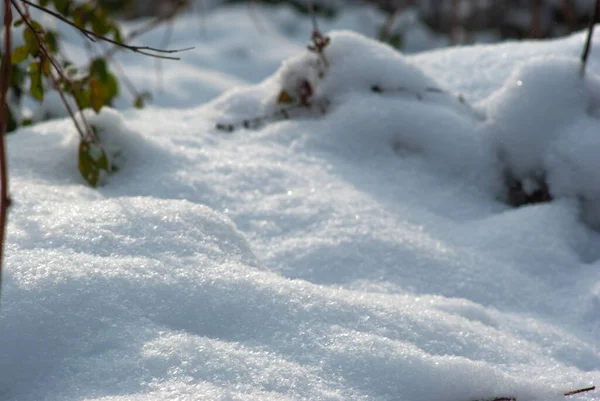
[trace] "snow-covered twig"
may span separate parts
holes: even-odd
[[[292,111],[304,107],[300,105],[296,105],[280,109],[270,114],[254,117],[242,120],[237,122],[231,123],[217,123],[216,128],[221,131],[228,132],[232,132],[237,129],[244,128],[248,129],[251,128],[257,128],[261,125],[266,122],[275,120],[282,119],[286,120],[291,118],[290,113]]]
[[[442,89],[433,87],[428,87],[424,88],[422,92],[411,90],[407,88],[403,87],[389,88],[383,88],[378,85],[374,85],[370,88],[372,92],[381,94],[384,93],[406,93],[414,97],[418,100],[422,102],[424,93],[433,93],[442,94],[453,97],[460,103],[476,114],[475,110],[467,101],[462,94],[454,95]]]

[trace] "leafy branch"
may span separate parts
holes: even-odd
[[[8,129],[12,127],[13,118],[8,103],[8,94],[9,86],[17,96],[23,92],[22,87],[25,73],[17,65],[30,59],[28,70],[30,85],[28,92],[41,103],[44,97],[44,79],[49,80],[58,92],[62,102],[80,137],[78,166],[83,177],[91,186],[96,186],[102,171],[111,172],[111,167],[106,154],[94,129],[87,120],[82,110],[90,108],[97,112],[105,105],[109,104],[119,91],[115,77],[108,71],[106,61],[112,53],[104,58],[94,58],[88,68],[89,74],[83,77],[70,74],[70,70],[76,71],[57,59],[58,43],[55,34],[46,30],[30,16],[29,7],[39,10],[54,17],[76,29],[90,42],[103,41],[114,45],[114,49],[123,49],[158,59],[178,60],[179,58],[172,55],[192,48],[170,50],[146,46],[136,46],[128,44],[122,39],[118,26],[110,21],[106,12],[94,2],[77,3],[68,1],[52,0],[56,12],[46,7],[51,0],[40,0],[38,5],[28,0],[2,0],[4,15],[3,25],[4,31],[3,52],[0,52],[1,59],[0,70],[0,288],[1,290],[2,268],[8,209],[11,201],[8,195],[8,175],[5,144],[5,136]],[[15,26],[24,24],[23,37],[25,44],[12,50],[13,9],[19,16]],[[144,94],[139,94],[136,105],[143,102]],[[77,111],[67,97],[67,93],[73,98]],[[156,22],[144,29],[149,30],[158,24]],[[190,0],[180,0],[182,6]],[[126,85],[132,90],[132,84],[127,81]],[[91,25],[91,29],[86,28],[87,23]],[[113,38],[107,37],[111,33]],[[130,35],[128,41],[134,36]]]

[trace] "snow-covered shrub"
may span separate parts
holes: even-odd
[[[551,57],[531,60],[514,71],[501,89],[486,101],[488,115],[486,130],[496,149],[500,161],[508,176],[520,183],[525,194],[532,195],[537,191],[546,191],[550,197],[572,197],[581,199],[584,203],[600,201],[600,163],[598,158],[600,147],[600,77],[590,72],[582,74],[580,61],[575,59]]]

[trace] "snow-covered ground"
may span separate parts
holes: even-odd
[[[178,63],[163,63],[165,91],[155,94],[154,105],[145,110],[108,110],[91,117],[120,169],[99,189],[86,187],[77,170],[77,136],[69,120],[52,121],[24,129],[8,137],[12,198],[0,318],[0,397],[1,401],[80,400],[288,400],[469,401],[505,397],[545,401],[562,400],[565,391],[600,383],[600,234],[594,230],[598,221],[600,129],[600,51],[594,52],[585,78],[581,77],[577,60],[585,37],[582,33],[560,40],[445,49],[408,57],[348,30],[331,32],[324,62],[304,47],[310,24],[298,21],[299,34],[261,33],[243,10],[207,14],[201,33],[196,16],[179,20],[173,33],[172,47],[198,46]],[[527,191],[544,179],[555,201],[515,208],[505,205],[504,174],[522,181]],[[289,120],[275,118],[253,129],[216,130],[216,123],[234,123],[275,112],[283,89],[293,101],[305,97],[313,109],[293,109]],[[122,61],[134,80],[154,83],[154,61],[123,54]],[[282,25],[296,21],[281,10],[266,20]],[[600,400],[598,390],[571,399]],[[234,86],[211,103],[201,103]],[[160,31],[145,38],[160,41]]]

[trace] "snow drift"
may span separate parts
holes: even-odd
[[[307,51],[283,63],[281,69],[260,85],[232,90],[208,105],[194,109],[104,110],[94,122],[110,133],[102,138],[121,149],[122,167],[100,190],[88,189],[77,176],[73,127],[66,121],[53,121],[22,130],[8,139],[15,208],[11,212],[4,288],[0,320],[0,397],[5,400],[347,400],[465,401],[513,395],[520,400],[560,400],[564,391],[600,381],[598,322],[600,318],[600,235],[579,220],[579,199],[597,197],[593,152],[597,147],[597,65],[581,79],[570,59],[538,58],[550,50],[536,43],[448,50],[407,58],[382,45],[348,32],[334,32],[325,54],[329,63],[325,75],[313,74],[314,54]],[[274,110],[282,88],[293,94],[302,80],[310,80],[315,100],[327,100],[325,113],[303,113],[287,121],[269,121],[258,129],[223,133],[213,128],[217,122],[236,121]],[[512,209],[500,200],[505,169],[523,180],[543,170],[555,202]],[[517,70],[502,86],[505,77],[461,62],[478,56],[483,64],[506,63]],[[581,35],[570,40],[553,42],[552,52],[567,53],[580,45]],[[527,60],[523,66],[507,62],[498,48]],[[578,399],[599,400],[597,393],[587,393]]]

